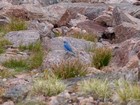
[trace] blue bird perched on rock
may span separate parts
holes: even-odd
[[[72,48],[68,42],[66,41],[64,41],[64,48],[66,52],[71,54],[75,56],[75,54],[72,49]]]

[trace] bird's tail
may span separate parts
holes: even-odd
[[[76,53],[75,52],[71,52],[72,56],[76,57]]]

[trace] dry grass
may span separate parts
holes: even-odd
[[[34,85],[33,83],[33,87],[32,94],[42,94],[46,96],[51,96],[56,95],[64,91],[66,87],[66,85],[60,81],[60,80],[55,77],[50,77],[46,79],[47,80],[41,79],[35,80]]]
[[[96,67],[97,69],[101,69],[103,67],[108,65],[112,57],[112,50],[108,48],[104,47],[100,48],[98,48],[94,50],[93,58],[92,61],[92,65]]]
[[[5,70],[0,70],[0,78],[8,78],[13,76],[14,74],[14,72],[4,69]]]
[[[90,34],[86,34],[88,33],[83,34],[77,33],[78,34],[70,35],[73,37],[79,39],[83,39],[88,41],[97,42],[97,38],[96,35]]]
[[[56,64],[52,65],[52,71],[56,77],[57,76],[59,78],[64,79],[76,77],[85,76],[87,73],[86,66],[85,66],[78,60],[74,60],[76,61],[64,61],[59,64]]]
[[[107,80],[100,80],[96,79],[92,79],[90,80],[86,80],[79,83],[79,88],[80,92],[83,92],[85,94],[92,94],[95,99],[100,99],[104,100],[108,98],[110,98],[111,94],[110,87],[109,86],[109,82],[108,84]]]
[[[125,103],[126,104],[130,101],[140,101],[140,86],[137,84],[136,83],[132,84],[130,82],[123,80],[119,81],[117,81],[116,84],[116,88],[114,96],[116,100],[122,103]]]

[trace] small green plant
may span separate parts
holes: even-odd
[[[33,87],[32,94],[42,94],[46,96],[51,96],[56,95],[64,91],[66,87],[66,85],[60,81],[60,80],[55,77],[48,77],[47,80],[41,79],[35,80],[34,85],[33,83]]]
[[[95,97],[93,98],[101,99],[106,100],[104,99],[110,98],[110,97],[112,94],[110,90],[109,83],[108,84],[107,80],[92,79],[88,80],[86,80],[79,83],[79,90],[83,92],[85,94],[91,94]]]
[[[0,31],[1,35],[2,36],[11,31],[15,31],[26,30],[27,28],[27,26],[26,21],[19,18],[12,17],[10,23],[0,27]]]
[[[112,56],[112,52],[111,49],[104,47],[100,48],[95,49],[93,56],[92,65],[96,67],[97,69],[101,69],[103,67],[108,65],[110,61]]]
[[[116,98],[119,102],[127,104],[127,102],[132,101],[140,101],[140,86],[137,84],[136,83],[132,84],[127,81],[123,80],[119,81],[117,81],[116,84],[116,88],[114,97],[118,97]]]
[[[43,55],[44,57],[43,49],[41,43],[42,42],[37,41],[36,43],[32,44],[31,44],[28,46],[19,46],[19,48],[22,52],[23,51],[27,50],[31,52],[31,55],[28,62],[30,70],[31,69],[38,68],[40,65],[41,67],[41,65],[43,61]]]
[[[27,46],[21,45],[19,46],[19,50],[23,51],[27,50],[33,52],[37,52],[42,50],[42,47],[40,42],[38,41],[35,43],[30,44]]]
[[[23,20],[22,19],[13,17],[11,20],[11,22],[7,25],[5,26],[7,27],[5,27],[7,31],[15,31],[26,30],[27,28],[26,22]]]
[[[83,34],[77,33],[78,34],[73,34],[72,37],[80,39],[84,39],[88,41],[96,42],[97,40],[97,39],[96,35],[90,34],[85,34],[87,33]]]
[[[0,37],[0,54],[5,52],[5,48],[7,45],[11,45],[11,43],[7,40],[3,38]]]
[[[20,71],[27,70],[29,68],[26,60],[21,60],[23,59],[18,60],[12,59],[11,60],[3,62],[3,64],[2,65],[8,68],[15,69],[15,71],[19,72]]]
[[[74,77],[85,76],[87,73],[86,66],[85,66],[78,60],[74,60],[76,61],[64,61],[59,64],[56,64],[52,65],[52,71],[56,77],[57,76],[58,78],[65,79]]]
[[[40,67],[42,65],[43,59],[43,55],[44,55],[43,51],[39,51],[35,53],[29,58],[29,67],[30,69],[34,69]]]

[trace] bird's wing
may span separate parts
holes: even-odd
[[[71,46],[68,44],[64,44],[64,46],[65,50],[73,52]]]

